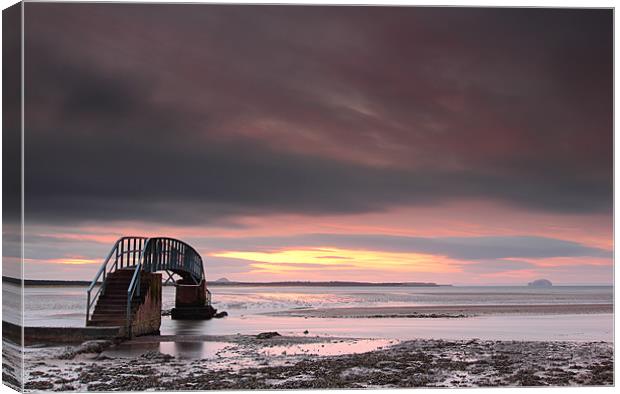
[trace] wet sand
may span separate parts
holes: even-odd
[[[449,341],[439,340],[388,341],[374,342],[370,339],[278,336],[266,339],[245,335],[227,336],[170,336],[138,338],[118,345],[107,342],[89,343],[73,348],[48,348],[26,353],[27,390],[87,391],[181,390],[246,389],[438,387],[613,385],[613,344],[605,342],[576,343],[572,342],[492,341],[474,340]],[[194,358],[182,357],[188,348],[206,346],[211,350]],[[181,344],[177,356],[160,352],[166,343]]]
[[[354,307],[332,308],[300,309],[267,313],[272,316],[284,316],[330,318],[460,318],[487,315],[542,315],[565,314],[592,314],[613,313],[613,304],[569,304],[539,305],[475,305],[453,306],[406,306],[384,307]]]
[[[2,340],[3,345],[2,350],[2,382],[12,388],[19,391],[21,390],[22,368],[22,356],[21,347],[9,341]]]

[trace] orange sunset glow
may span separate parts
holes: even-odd
[[[232,251],[212,254],[212,256],[245,260],[251,262],[251,267],[265,273],[279,274],[289,271],[296,271],[309,269],[320,270],[383,270],[391,272],[454,272],[459,271],[434,256],[410,253],[394,253],[365,250],[345,250],[336,248],[322,247],[303,250],[283,250],[271,252],[238,252]]]

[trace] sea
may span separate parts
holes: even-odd
[[[162,316],[161,335],[211,335],[256,334],[269,331],[276,331],[283,335],[339,336],[352,338],[417,339],[472,339],[553,341],[613,341],[613,314],[519,315],[502,315],[461,318],[329,318],[270,316],[272,312],[309,308],[470,305],[597,304],[613,304],[613,286],[555,286],[548,288],[538,288],[523,286],[445,286],[438,287],[356,286],[337,287],[293,286],[272,287],[256,286],[211,286],[213,307],[228,313],[228,317],[203,321],[176,321],[167,316]],[[24,289],[24,326],[84,327],[85,322],[86,288],[77,286],[31,286]],[[19,324],[19,303],[7,301],[19,299],[19,287],[5,282],[3,286],[3,320]],[[166,285],[163,289],[163,310],[174,307],[175,288]]]

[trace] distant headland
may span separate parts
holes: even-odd
[[[367,282],[345,281],[286,281],[264,282],[249,282],[231,281],[225,278],[222,278],[212,282],[208,282],[208,286],[292,286],[304,286],[327,287],[344,287],[367,286],[383,286],[394,287],[398,286],[407,287],[428,287],[453,286],[451,285],[446,285],[429,282]]]
[[[429,282],[388,282],[384,283],[378,282],[333,281],[286,281],[264,282],[249,282],[231,281],[225,278],[221,278],[215,281],[207,281],[207,286],[265,286],[263,287],[292,286],[327,287],[384,286],[389,287],[436,287],[453,286],[451,285],[446,285]],[[86,286],[90,284],[90,281],[43,280],[24,279],[24,286]],[[22,279],[4,276],[1,279],[6,282],[20,285]]]

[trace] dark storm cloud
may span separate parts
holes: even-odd
[[[21,215],[21,169],[22,165],[21,158],[21,88],[21,33],[22,29],[21,20],[21,5],[17,4],[4,10],[2,15],[3,21],[2,32],[3,36],[2,51],[3,58],[2,73],[2,81],[3,85],[2,94],[2,145],[3,165],[2,174],[3,196],[2,213],[4,221],[19,222]]]
[[[20,258],[22,245],[24,246],[24,254],[29,259],[56,259],[67,258],[68,256],[98,259],[103,259],[109,251],[110,247],[109,243],[104,243],[86,240],[81,240],[77,243],[75,239],[68,239],[56,237],[38,235],[34,234],[30,231],[26,231],[23,244],[19,229],[15,229],[14,233],[5,231],[3,235],[3,257],[7,258]]]
[[[611,12],[603,10],[479,10],[401,8],[273,7],[31,4],[27,4],[26,47],[26,207],[31,220],[54,223],[93,220],[134,220],[182,224],[222,221],[238,215],[280,213],[327,214],[379,211],[395,205],[432,204],[465,198],[498,200],[525,208],[564,213],[610,212],[612,191],[611,164]]]

